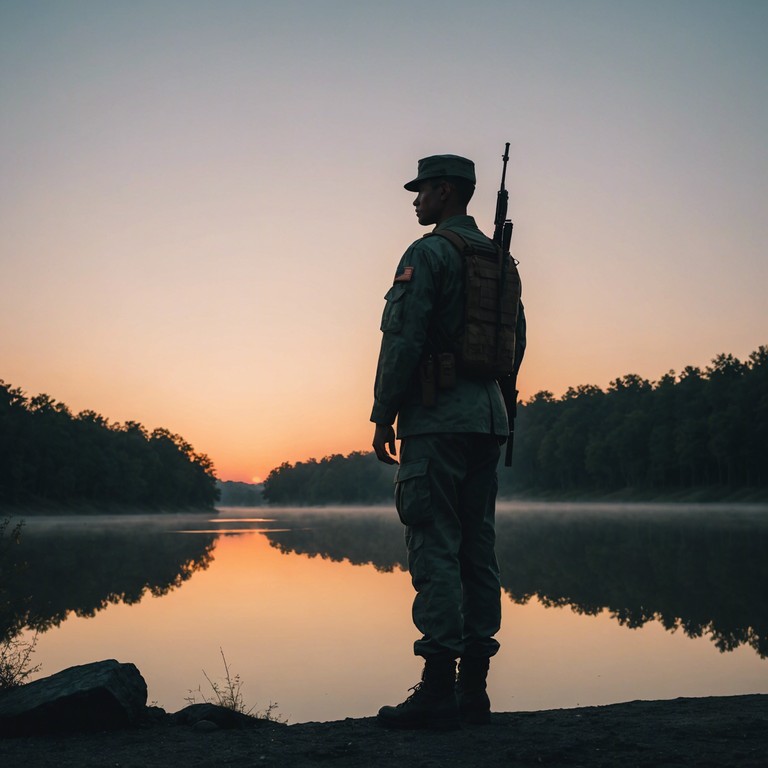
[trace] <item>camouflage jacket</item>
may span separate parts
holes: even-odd
[[[371,422],[392,425],[397,417],[397,436],[401,438],[417,434],[471,432],[508,436],[508,424],[504,402],[497,382],[492,379],[467,378],[457,374],[455,388],[438,390],[434,406],[422,406],[419,366],[427,352],[449,350],[435,348],[438,339],[451,340],[456,338],[463,322],[464,302],[464,257],[443,237],[425,237],[414,242],[400,259],[392,286],[385,296],[386,302],[381,323],[383,335],[376,374]],[[448,228],[456,231],[469,241],[487,241],[470,215],[450,217],[435,229]]]

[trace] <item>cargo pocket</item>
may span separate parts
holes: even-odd
[[[403,323],[403,307],[404,303],[403,298],[406,291],[405,285],[401,284],[395,284],[389,290],[385,296],[386,304],[383,313],[380,328],[381,332],[397,332],[401,330]]]
[[[396,508],[401,521],[404,525],[411,526],[429,522],[433,519],[430,484],[427,472],[428,468],[428,457],[414,461],[405,463],[399,466],[395,480],[396,484],[395,498]]]

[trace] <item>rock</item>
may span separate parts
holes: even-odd
[[[165,710],[158,706],[147,706],[144,710],[142,717],[142,724],[151,725],[155,725],[160,724],[167,720],[170,716]]]
[[[193,725],[193,730],[197,732],[206,733],[220,730],[219,729],[219,726],[213,722],[209,720],[199,720]]]
[[[188,725],[195,726],[202,721],[206,721],[222,729],[228,729],[261,726],[268,722],[222,706],[209,703],[200,703],[190,705],[171,715],[172,721],[178,725]]]
[[[30,735],[43,733],[110,729],[122,727],[137,722],[143,715],[147,699],[147,684],[134,664],[105,660],[66,669],[53,675],[4,692],[0,693],[0,736]]]

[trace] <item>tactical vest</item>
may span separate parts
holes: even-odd
[[[516,333],[521,294],[521,282],[515,261],[509,253],[503,254],[501,248],[491,241],[484,245],[472,243],[453,230],[443,229],[426,235],[440,236],[447,240],[461,253],[464,260],[465,311],[463,325],[453,345],[458,370],[467,376],[502,378],[516,373],[520,365],[516,358]]]

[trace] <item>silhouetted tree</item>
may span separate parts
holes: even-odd
[[[354,452],[345,457],[339,454],[324,457],[319,461],[313,458],[305,462],[298,462],[294,465],[286,462],[271,471],[264,482],[263,494],[266,501],[272,504],[312,505],[317,504],[370,504],[381,503],[392,499],[394,490],[393,484],[394,468],[380,463],[373,453]]]
[[[45,502],[68,505],[84,502],[171,508],[211,507],[218,497],[214,466],[205,454],[197,454],[183,438],[164,429],[156,429],[150,435],[142,425],[134,421],[110,425],[105,418],[89,409],[73,416],[68,407],[43,393],[29,399],[23,392],[0,381],[0,504],[12,505]]]
[[[546,492],[642,490],[669,490],[704,487],[730,489],[768,486],[768,346],[761,346],[743,363],[731,355],[719,354],[705,370],[688,365],[678,377],[671,370],[654,383],[631,374],[613,380],[605,392],[589,384],[570,389],[558,400],[549,392],[540,392],[519,407],[513,472],[499,471],[501,495]]]
[[[220,497],[219,501],[221,506],[257,506],[263,504],[264,500],[262,495],[263,485],[232,481],[219,481],[218,486],[220,493]]]

